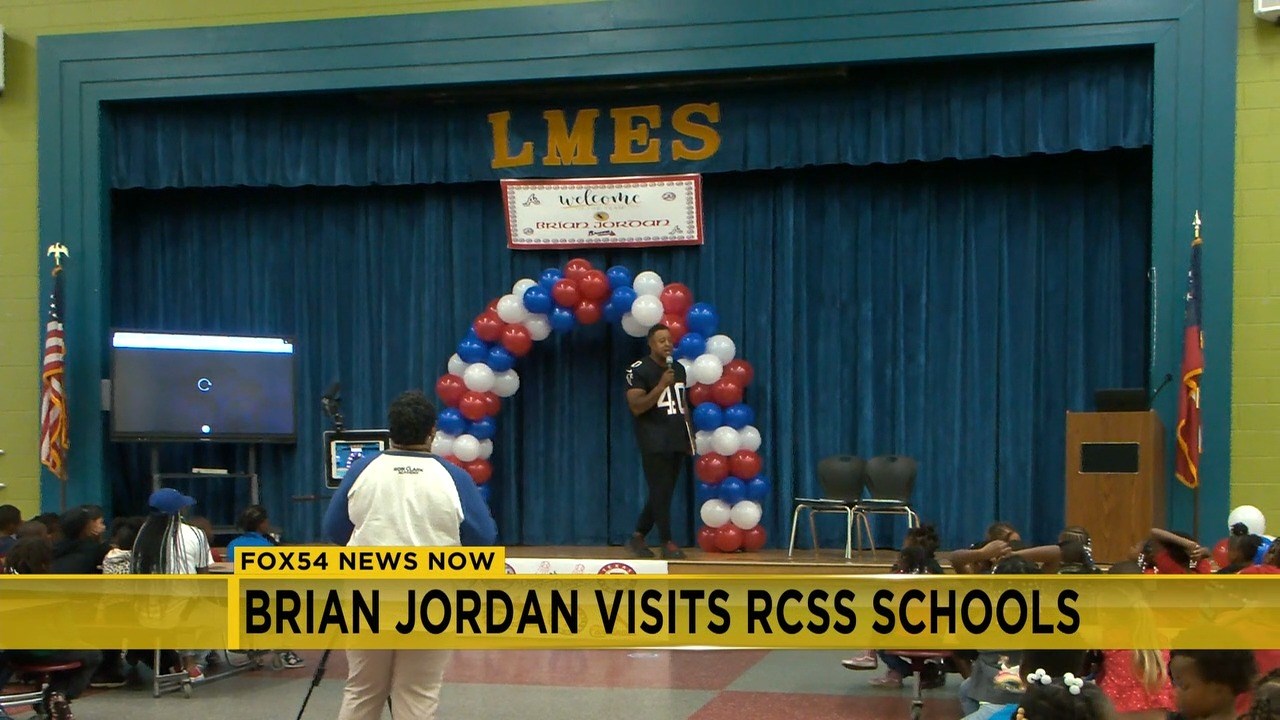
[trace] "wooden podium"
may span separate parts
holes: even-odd
[[[1094,558],[1097,562],[1112,563],[1124,560],[1134,544],[1148,537],[1151,529],[1166,525],[1166,480],[1164,470],[1164,430],[1162,422],[1154,411],[1138,412],[1067,412],[1066,447],[1065,514],[1066,524],[1084,526],[1091,534]]]

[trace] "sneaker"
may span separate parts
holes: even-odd
[[[100,668],[90,681],[90,686],[96,688],[116,688],[121,687],[127,684],[127,679],[126,675],[118,665],[114,667]]]
[[[889,670],[884,677],[874,678],[870,681],[870,685],[881,688],[892,689],[900,689],[903,685],[903,677],[895,671]]]
[[[198,683],[203,682],[206,678],[202,668],[197,665],[191,667],[187,672],[188,678],[191,683]]]
[[[48,720],[74,720],[74,716],[72,713],[69,702],[63,694],[58,692],[51,692],[48,695],[45,705]]]
[[[634,534],[629,540],[627,546],[634,556],[638,558],[654,558],[654,553],[645,544],[644,538]]]
[[[291,651],[282,651],[279,655],[283,667],[287,669],[292,669],[305,667],[305,661],[300,658],[297,654]]]
[[[842,661],[842,666],[850,670],[875,670],[878,666],[878,658],[874,653],[866,652],[862,654]]]
[[[668,543],[663,546],[661,553],[663,560],[678,560],[685,559],[686,557],[685,553],[677,546],[672,543]]]

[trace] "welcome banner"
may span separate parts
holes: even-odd
[[[503,180],[501,184],[506,208],[509,249],[528,249],[607,247],[636,247],[703,244],[703,231],[700,175],[553,180]]]

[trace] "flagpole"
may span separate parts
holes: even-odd
[[[1199,543],[1200,533],[1200,484],[1197,473],[1197,481],[1195,485],[1192,489],[1193,493],[1193,525],[1192,534]],[[1193,222],[1194,234],[1194,242],[1202,242],[1201,237],[1201,228],[1202,222],[1198,211],[1196,209]]]

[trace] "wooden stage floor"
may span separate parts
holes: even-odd
[[[885,549],[857,552],[848,561],[844,557],[843,549],[797,550],[789,559],[786,550],[772,549],[749,553],[709,553],[696,549],[684,548],[688,557],[684,560],[670,561],[668,567],[669,574],[868,574],[887,573],[897,557],[897,550]],[[510,558],[569,558],[622,560],[633,559],[628,550],[622,546],[508,546],[505,551]],[[939,560],[946,566],[945,553],[939,553]]]

